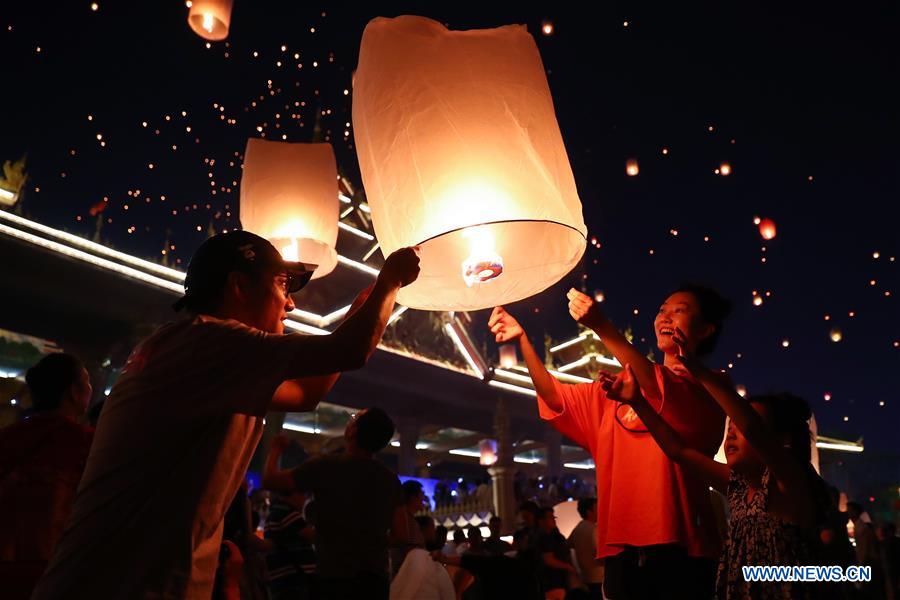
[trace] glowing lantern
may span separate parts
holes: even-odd
[[[719,174],[723,176],[727,176],[731,174],[731,167],[729,163],[726,163],[722,162],[719,168]]]
[[[554,24],[550,21],[544,21],[542,25],[542,33],[547,36],[552,35],[554,31]]]
[[[835,328],[831,330],[830,334],[830,338],[832,341],[836,343],[841,341],[842,339],[842,333],[840,329],[836,328]]]
[[[499,347],[500,365],[505,368],[510,368],[515,366],[519,363],[515,344],[504,344]]]
[[[339,207],[336,163],[331,144],[300,144],[250,139],[245,150],[240,193],[240,218],[243,228],[266,238],[280,249],[285,259],[318,265],[312,279],[328,275],[338,263],[335,247],[338,233]]]
[[[630,159],[626,161],[626,174],[629,176],[635,176],[639,174],[639,167],[637,159]]]
[[[570,500],[572,501],[562,502],[553,507],[556,520],[556,524],[559,531],[563,536],[567,537],[574,529],[582,519],[577,511],[578,501]]]
[[[480,457],[479,463],[484,466],[489,466],[495,464],[497,460],[497,444],[495,440],[485,439],[479,443]]]
[[[219,41],[224,39],[228,36],[232,6],[232,0],[194,0],[189,8],[188,22],[192,30],[202,38],[212,41]]]
[[[378,241],[385,255],[403,246],[420,245],[421,273],[417,281],[401,289],[397,301],[409,307],[434,310],[475,310],[515,301],[539,293],[559,280],[578,263],[586,248],[586,230],[572,172],[555,117],[548,84],[535,42],[523,26],[455,32],[428,18],[405,16],[394,19],[378,18],[369,23],[363,35],[354,86],[353,122],[362,176]]]
[[[760,234],[765,240],[769,240],[773,239],[776,235],[776,226],[773,220],[769,219],[762,219],[759,223],[759,230]]]

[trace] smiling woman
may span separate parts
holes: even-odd
[[[676,326],[685,332],[689,348],[693,352],[700,355],[710,354],[714,349],[720,335],[724,321],[731,309],[731,303],[713,289],[693,284],[683,284],[672,293],[661,306],[656,317],[654,326],[657,336],[657,347],[666,354],[676,353],[677,349],[672,340]]]

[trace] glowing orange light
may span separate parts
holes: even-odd
[[[637,159],[630,159],[626,161],[626,174],[629,176],[634,176],[638,175],[639,171],[639,167]]]
[[[773,239],[776,235],[776,226],[774,221],[770,219],[762,219],[759,224],[759,230],[760,234],[765,240],[769,240]]]

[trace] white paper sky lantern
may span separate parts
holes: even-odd
[[[286,259],[318,264],[313,279],[328,275],[338,263],[335,247],[338,233],[339,207],[336,164],[332,146],[326,143],[302,144],[249,139],[245,151],[240,193],[240,218],[242,227],[271,241]]]
[[[189,10],[188,22],[192,30],[198,35],[210,41],[218,41],[223,40],[228,36],[232,7],[232,0],[193,0]]]
[[[626,161],[626,174],[629,176],[635,176],[639,174],[639,165],[637,159],[630,159]]]
[[[497,462],[497,441],[490,439],[482,439],[479,444],[480,457],[479,464],[485,466],[491,466]]]
[[[378,241],[385,255],[403,246],[420,245],[421,273],[417,281],[399,291],[398,302],[414,308],[437,310],[475,310],[524,299],[556,283],[577,264],[585,250],[587,233],[573,175],[556,119],[545,71],[534,40],[523,25],[486,30],[450,31],[439,23],[422,17],[405,16],[394,19],[378,18],[369,23],[363,35],[354,86],[353,120],[361,171]]]

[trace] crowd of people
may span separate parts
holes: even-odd
[[[515,475],[513,491],[518,505],[527,500],[532,500],[544,505],[554,505],[562,501],[592,496],[595,492],[593,486],[579,477],[536,476],[530,475],[523,470],[518,470]],[[456,479],[444,478],[436,482],[432,499],[435,507],[451,507],[469,502],[473,499],[483,502],[492,502],[493,484],[490,477],[485,476],[481,478],[461,477]]]
[[[88,374],[77,358],[63,353],[45,357],[27,373],[34,414],[0,432],[0,576],[3,598],[93,598],[408,599],[721,598],[896,598],[900,581],[900,544],[893,523],[872,524],[859,503],[839,512],[835,493],[810,466],[809,405],[790,393],[742,398],[725,375],[707,368],[699,358],[713,350],[728,312],[728,304],[711,289],[686,285],[665,298],[653,325],[664,361],[656,365],[624,338],[590,298],[573,289],[568,294],[570,316],[595,331],[625,369],[588,384],[561,384],[547,370],[518,321],[502,307],[494,310],[487,325],[498,343],[518,342],[536,389],[539,416],[592,455],[597,466],[595,495],[587,495],[580,480],[517,477],[518,523],[491,518],[487,538],[478,527],[447,529],[432,518],[420,482],[403,482],[376,458],[396,433],[391,417],[377,405],[356,412],[346,426],[341,452],[314,456],[289,469],[281,461],[289,441],[277,436],[270,446],[260,490],[249,490],[244,475],[261,436],[266,411],[311,411],[346,370],[362,367],[383,335],[398,289],[418,277],[418,252],[410,248],[390,254],[374,285],[360,294],[343,322],[330,336],[284,335],[282,320],[295,307],[291,296],[309,280],[314,266],[285,261],[268,241],[243,231],[211,237],[197,252],[188,267],[185,296],[175,305],[190,316],[159,329],[134,350],[103,408],[96,429],[81,424],[92,392]],[[741,568],[754,565],[781,566],[827,565],[872,567],[871,582],[748,581]],[[490,492],[490,481],[439,482],[433,499],[438,507]],[[566,538],[558,531],[553,504],[577,496],[580,521]],[[726,465],[712,460],[724,435]],[[727,511],[716,511],[713,488],[727,500]]]

